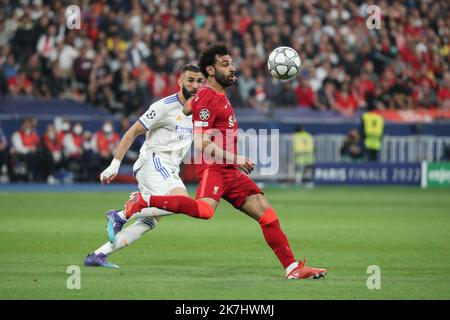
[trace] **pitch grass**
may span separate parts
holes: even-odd
[[[137,242],[111,256],[110,260],[120,265],[120,269],[90,268],[82,266],[83,258],[106,241],[104,212],[108,209],[120,207],[127,194],[123,192],[83,193],[0,193],[0,299],[290,299],[450,299],[450,192],[446,190],[421,190],[417,188],[349,188],[318,188],[311,190],[293,188],[281,189],[266,189],[266,194],[276,210],[293,249],[298,257],[307,256],[309,265],[329,268],[329,275],[323,280],[287,281],[283,279],[284,273],[275,257],[266,245],[258,224],[223,201],[211,221],[196,220],[183,215],[164,218],[156,229],[146,234]],[[81,265],[81,290],[66,289],[67,266]],[[366,285],[369,265],[378,265],[381,270],[381,290],[369,290]]]

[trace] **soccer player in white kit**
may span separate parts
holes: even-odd
[[[178,82],[180,89],[177,93],[162,99],[152,104],[149,108],[127,131],[122,138],[110,166],[101,173],[100,180],[104,183],[110,183],[117,175],[122,159],[137,136],[146,133],[146,140],[140,150],[140,155],[133,167],[133,172],[141,192],[149,194],[166,195],[183,195],[188,196],[185,186],[179,176],[179,167],[184,157],[189,150],[193,139],[192,117],[184,115],[182,111],[184,102],[196,93],[198,88],[203,84],[204,78],[198,67],[192,64],[188,64],[181,67]],[[144,233],[155,228],[160,216],[169,215],[174,213],[155,208],[150,208],[133,224],[121,230],[126,219],[123,211],[112,210],[107,213],[108,223],[108,235],[109,241],[85,258],[84,266],[119,267],[107,261],[107,256],[139,239]]]

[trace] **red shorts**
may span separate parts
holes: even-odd
[[[212,166],[207,168],[198,175],[199,185],[197,190],[196,199],[207,197],[218,201],[222,198],[231,203],[234,207],[239,209],[244,204],[247,197],[253,194],[263,194],[263,191],[246,175],[234,167],[228,167]]]

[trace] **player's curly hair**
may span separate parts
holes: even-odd
[[[199,62],[198,67],[199,65],[200,70],[205,77],[206,78],[208,78],[207,66],[212,66],[215,64],[216,60],[216,55],[220,56],[229,55],[230,53],[228,49],[225,44],[221,43],[213,43],[203,50],[200,56]]]

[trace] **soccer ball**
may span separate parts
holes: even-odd
[[[296,51],[292,48],[283,46],[284,47],[279,47],[273,50],[269,56],[267,63],[268,69],[272,76],[278,79],[285,80],[289,80],[296,76],[301,66],[301,61],[300,57]]]

